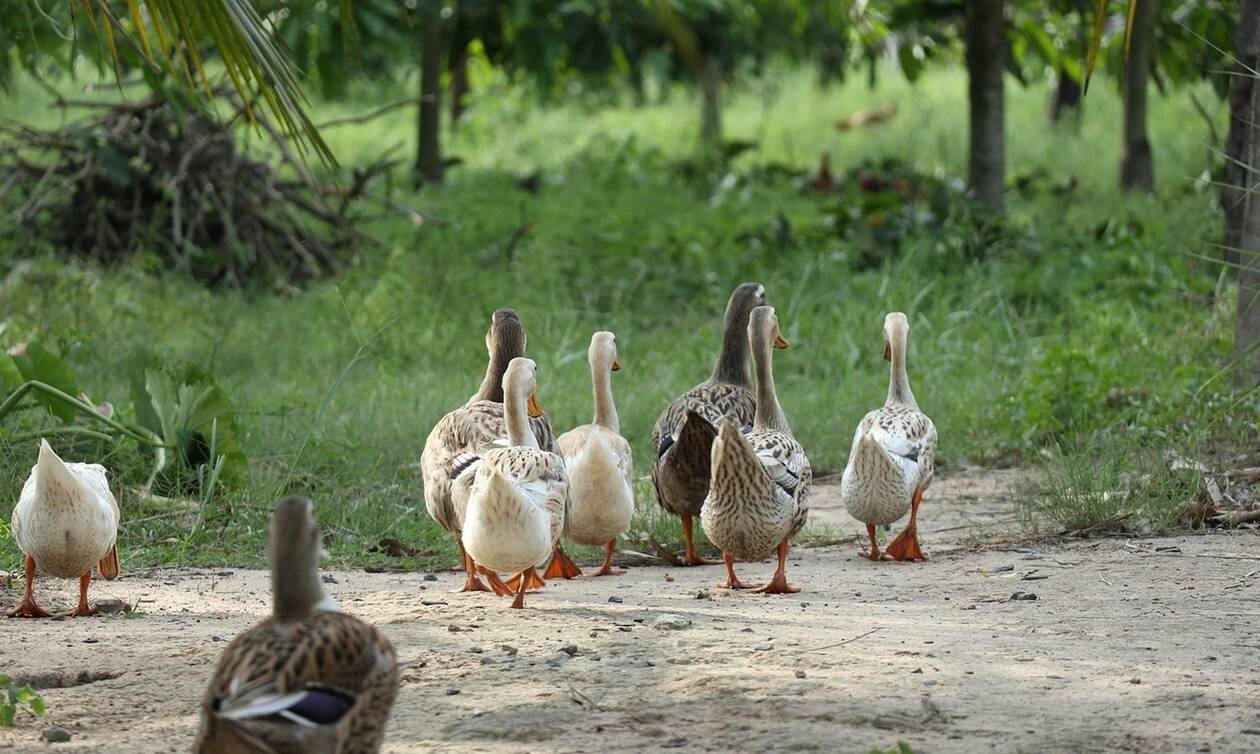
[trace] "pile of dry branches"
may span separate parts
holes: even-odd
[[[24,240],[109,264],[156,256],[161,267],[183,270],[209,285],[273,281],[297,282],[332,272],[359,234],[349,213],[354,199],[369,198],[368,181],[392,167],[387,161],[357,172],[348,189],[318,184],[276,130],[262,123],[294,177],[286,178],[271,164],[242,150],[232,129],[244,119],[238,102],[236,117],[221,121],[213,115],[185,110],[159,98],[113,104],[58,102],[61,106],[94,107],[95,114],[54,130],[42,130],[11,122],[0,122],[0,211],[10,228],[19,228]]]

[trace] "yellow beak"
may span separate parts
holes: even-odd
[[[531,418],[536,418],[544,416],[545,413],[539,403],[535,394],[531,394],[529,397],[527,406],[528,414]]]
[[[790,347],[790,342],[780,334],[778,334],[772,346],[776,349],[786,349]]]
[[[621,363],[618,358],[614,358],[611,368],[611,371],[619,371],[622,367]]]

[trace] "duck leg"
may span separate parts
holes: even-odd
[[[25,587],[22,600],[17,607],[7,613],[7,617],[42,618],[53,617],[37,605],[33,596],[33,582],[36,570],[36,564],[33,558],[28,555],[25,559]]]
[[[466,574],[466,582],[456,593],[473,592],[487,592],[492,590],[483,583],[477,576],[477,566],[465,550],[461,541],[459,544]]]
[[[919,546],[917,538],[917,513],[922,497],[922,489],[916,486],[912,499],[910,519],[906,527],[887,547],[884,558],[901,561],[922,561],[926,559]]]
[[[544,574],[544,578],[561,578],[568,579],[583,575],[582,571],[565,553],[558,539],[553,548],[553,556]]]
[[[535,567],[531,567],[523,572],[526,580],[526,589],[531,590],[541,589],[547,585],[544,578],[539,575]],[[521,576],[519,575],[508,580],[505,585],[510,591],[509,593],[518,589]]]
[[[751,589],[751,585],[739,581],[735,574],[733,565],[734,561],[732,557],[729,553],[724,553],[724,559],[728,576],[726,582],[717,584],[719,588],[738,589]]]
[[[777,594],[798,593],[800,589],[789,584],[786,579],[785,570],[786,559],[789,548],[789,540],[785,537],[777,547],[778,563],[776,571],[771,581],[754,591],[767,594]]]
[[[511,580],[518,583],[515,593],[515,597],[509,607],[512,609],[523,609],[525,594],[527,590],[530,574],[536,576],[536,570],[532,567],[516,576]]]
[[[860,551],[860,555],[871,560],[881,560],[881,554],[878,547],[876,536],[876,525],[867,523],[866,526],[868,535],[870,542],[870,551]]]
[[[490,585],[492,591],[499,596],[507,596],[513,594],[513,589],[506,584],[496,573],[482,566],[477,566],[478,571],[485,576]]]
[[[79,592],[79,599],[77,607],[73,610],[64,614],[64,617],[84,617],[96,615],[97,611],[89,606],[87,598],[88,587],[91,581],[91,571],[89,570],[80,577]]]
[[[681,516],[684,533],[686,552],[680,565],[689,566],[716,565],[717,561],[708,560],[702,557],[697,554],[694,547],[693,528],[693,517],[689,515]]]
[[[625,573],[625,569],[612,568],[612,560],[615,548],[615,538],[606,544],[606,556],[602,568],[593,575],[596,576],[621,575]]]

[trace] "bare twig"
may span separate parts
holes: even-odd
[[[406,106],[419,104],[419,98],[413,97],[389,103],[362,114],[333,118],[316,125],[319,131],[344,125],[365,123]]]
[[[801,650],[801,653],[813,652],[838,647],[864,638],[885,628],[881,626],[867,631],[863,633],[835,643],[820,646]]]

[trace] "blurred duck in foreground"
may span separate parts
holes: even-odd
[[[536,567],[546,562],[556,547],[568,513],[569,486],[564,459],[558,454],[542,449],[529,425],[529,417],[542,414],[536,398],[536,363],[530,359],[514,358],[504,376],[505,415],[509,447],[489,450],[473,461],[456,482],[457,487],[466,487],[466,493],[457,488],[454,495],[467,500],[463,523],[463,546],[474,561],[490,570],[517,574],[513,608],[523,608],[525,590],[538,583]]]
[[[481,387],[464,405],[448,413],[435,425],[426,441],[421,460],[426,505],[429,515],[460,543],[467,578],[460,592],[490,590],[478,577],[477,564],[464,552],[461,534],[466,497],[459,497],[460,490],[454,481],[467,472],[480,455],[491,448],[508,446],[507,429],[504,417],[504,376],[510,361],[525,354],[528,338],[516,312],[510,309],[499,309],[494,312],[486,338],[489,361]],[[540,448],[554,450],[554,436],[550,422],[544,413],[530,417],[529,426]],[[509,588],[492,572],[485,573],[494,591],[502,596],[509,593]]]
[[[726,310],[722,346],[711,377],[672,401],[660,415],[653,430],[653,447],[655,454],[652,477],[659,505],[682,519],[686,550],[682,565],[689,566],[715,564],[696,554],[693,538],[693,519],[699,515],[709,490],[711,471],[711,449],[723,420],[730,420],[740,429],[752,424],[756,405],[747,368],[749,343],[747,334],[749,315],[754,308],[766,303],[765,287],[757,283],[743,283],[730,296]]]
[[[630,443],[619,434],[619,422],[611,387],[612,373],[622,368],[617,353],[615,334],[608,332],[595,332],[588,350],[594,394],[594,417],[592,423],[575,428],[557,438],[558,449],[564,458],[569,481],[571,512],[566,527],[566,535],[576,543],[605,547],[605,561],[596,576],[622,574],[611,566],[617,537],[628,530],[634,510],[632,453]],[[557,572],[557,561],[555,557],[544,576],[565,575]]]
[[[773,377],[772,350],[789,348],[789,343],[782,335],[774,309],[763,305],[752,311],[748,331],[757,377],[756,411],[751,431],[746,434],[730,420],[724,420],[712,449],[712,478],[709,494],[700,513],[702,526],[709,539],[723,550],[728,579],[719,586],[734,589],[750,588],[735,577],[733,560],[758,562],[777,549],[777,567],[772,580],[756,591],[772,594],[799,592],[787,582],[785,570],[790,539],[804,526],[808,515],[807,499],[812,479],[811,468],[802,446],[795,440],[778,400]]]
[[[116,542],[120,516],[119,506],[109,488],[106,469],[98,464],[63,462],[45,440],[41,440],[38,459],[23,487],[19,500],[12,513],[11,526],[15,540],[24,554],[25,586],[21,603],[8,613],[9,617],[51,617],[34,602],[33,583],[37,568],[45,574],[59,578],[79,578],[79,605],[66,616],[87,616],[95,613],[86,600],[93,566],[104,579],[116,579],[120,573]]]
[[[861,421],[854,436],[848,461],[842,477],[841,495],[849,514],[866,525],[871,549],[861,554],[873,560],[925,560],[917,539],[917,514],[923,494],[933,479],[937,434],[933,423],[919,408],[910,388],[906,367],[906,359],[909,325],[904,313],[895,312],[887,315],[884,324],[884,358],[890,362],[889,390],[885,405],[868,413]],[[882,557],[876,541],[876,526],[890,524],[900,519],[908,510],[911,514],[907,526],[887,547]]]
[[[336,602],[325,594],[318,568],[322,539],[310,499],[289,496],[276,504],[269,541],[274,615],[236,638],[223,653],[202,702],[200,728],[194,750],[199,754],[370,754],[379,750],[400,682],[394,647],[376,628],[340,612]]]

